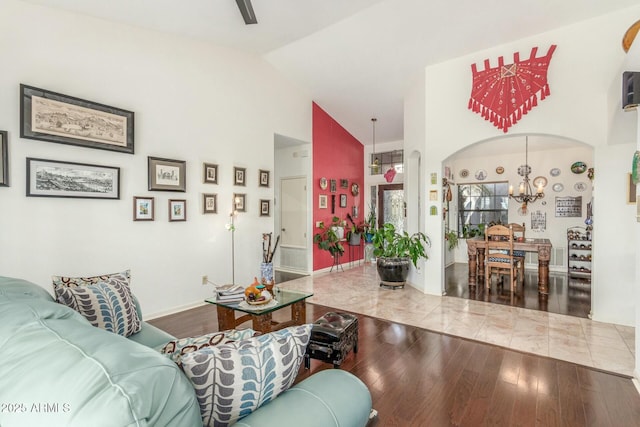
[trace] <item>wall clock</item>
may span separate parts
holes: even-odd
[[[357,196],[359,193],[359,185],[357,183],[353,183],[351,187],[351,191],[353,196]]]

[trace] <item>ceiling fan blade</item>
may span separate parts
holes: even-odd
[[[246,25],[253,24],[257,24],[257,19],[254,13],[253,6],[252,8],[251,0],[235,0],[239,8],[244,20]]]

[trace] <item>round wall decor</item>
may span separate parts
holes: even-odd
[[[580,174],[584,173],[587,169],[587,164],[581,161],[579,161],[574,163],[571,166],[571,171],[575,174]]]
[[[487,172],[485,170],[481,169],[475,172],[475,178],[480,181],[484,180],[487,176]]]
[[[560,175],[561,171],[559,168],[554,168],[550,170],[550,175],[554,177],[555,177]]]
[[[320,188],[324,190],[327,188],[328,183],[327,178],[323,177],[321,177],[319,182]]]
[[[496,167],[496,173],[499,174],[503,174],[504,172],[504,168],[505,167],[500,166]]]
[[[552,186],[553,191],[558,192],[559,192],[563,191],[564,187],[563,184],[559,183],[557,183]]]
[[[351,187],[351,191],[353,196],[357,196],[359,193],[359,185],[357,183],[353,183]]]
[[[459,173],[460,177],[463,178],[467,178],[469,174],[469,171],[466,169],[462,169]]]

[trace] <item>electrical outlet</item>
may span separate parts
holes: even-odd
[[[207,285],[209,281],[208,282],[208,277],[209,276],[206,275],[202,276],[202,285]]]

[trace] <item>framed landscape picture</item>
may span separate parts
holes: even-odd
[[[208,183],[217,184],[218,182],[218,164],[204,163],[204,168],[203,166],[204,174],[204,183]]]
[[[169,222],[180,221],[186,221],[186,200],[182,199],[173,199],[168,201],[169,207]]]
[[[120,152],[134,154],[134,113],[126,110],[22,84],[20,86],[21,124],[20,137],[25,138]]]
[[[148,190],[153,191],[167,191],[186,192],[186,161],[177,160],[153,157],[148,156]]]
[[[206,214],[213,214],[217,213],[217,194],[205,194],[207,193],[203,194],[203,213]]]
[[[261,201],[260,199],[260,216],[270,216],[270,200],[266,200],[262,199]]]
[[[115,167],[31,158],[26,158],[26,165],[26,195],[30,197],[60,197],[106,199],[119,199],[120,181],[120,167]]]
[[[9,186],[8,160],[8,144],[7,131],[0,131],[0,186]]]
[[[142,197],[134,196],[133,201],[133,221],[154,221],[154,197]]]

